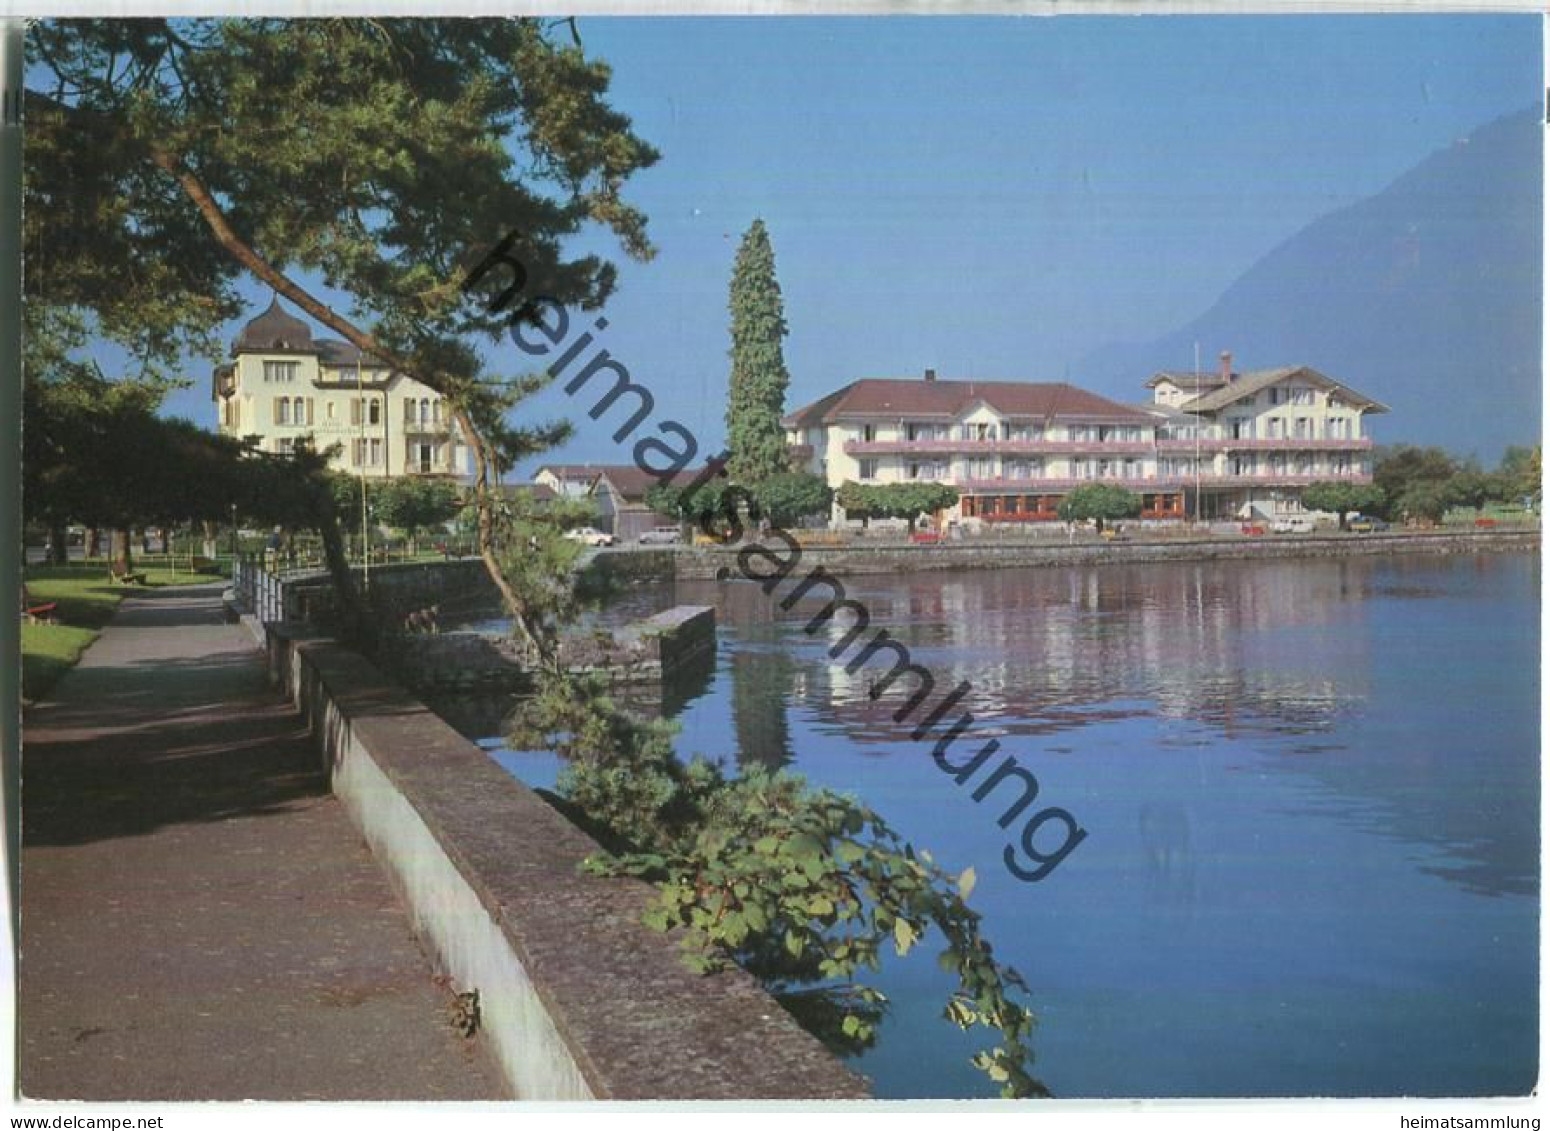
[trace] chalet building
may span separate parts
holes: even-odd
[[[949,484],[959,491],[959,502],[943,516],[973,525],[1053,520],[1062,497],[1084,483],[1109,482],[1140,494],[1143,519],[1238,518],[1301,512],[1300,489],[1321,478],[1369,482],[1371,441],[1364,433],[1363,416],[1386,408],[1312,369],[1298,367],[1237,374],[1226,354],[1218,372],[1209,375],[1158,373],[1148,383],[1154,399],[1145,405],[1124,405],[1064,383],[938,380],[931,369],[923,379],[861,379],[789,415],[784,421],[794,464],[820,475],[834,488],[848,481],[883,484],[924,480]]]
[[[212,389],[221,434],[257,437],[264,451],[283,453],[293,450],[298,440],[308,436],[318,449],[341,446],[331,465],[345,472],[383,478],[410,475],[463,477],[469,474],[470,456],[441,396],[426,386],[388,367],[386,363],[340,340],[314,339],[308,324],[284,311],[276,297],[266,311],[247,324],[232,346],[233,362],[215,368]]]
[[[1179,477],[1190,497],[1189,511],[1205,518],[1240,518],[1302,513],[1301,490],[1316,481],[1371,482],[1373,441],[1365,426],[1365,417],[1389,411],[1386,406],[1311,368],[1299,366],[1236,373],[1232,368],[1232,354],[1223,352],[1218,370],[1210,375],[1158,372],[1146,383],[1154,392],[1150,409],[1158,418],[1156,437],[1158,475]]]

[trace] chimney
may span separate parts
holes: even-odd
[[[1232,363],[1233,357],[1232,352],[1223,350],[1220,356],[1220,375],[1224,381],[1229,382],[1233,379]]]
[[[933,368],[926,368],[924,372],[924,380],[930,382],[935,381],[937,377],[936,370]]]

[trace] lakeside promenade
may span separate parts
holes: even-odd
[[[18,1030],[19,1089],[26,1098],[112,1100],[278,1099],[397,1100],[500,1099],[506,1092],[478,1037],[465,1041],[448,1022],[449,991],[438,984],[383,873],[331,792],[304,724],[291,704],[267,686],[264,659],[242,627],[225,623],[216,584],[155,591],[128,598],[77,667],[24,716]]]

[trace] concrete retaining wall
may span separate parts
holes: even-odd
[[[682,963],[675,938],[645,929],[639,917],[653,893],[641,882],[583,876],[578,863],[596,850],[596,843],[362,658],[326,639],[302,639],[273,624],[268,633],[272,672],[303,710],[319,743],[333,786],[406,902],[424,946],[461,991],[479,991],[483,1030],[514,1094],[522,1099],[864,1099],[866,1084],[832,1057],[743,972],[695,976]]]
[[[714,662],[716,615],[713,606],[676,606],[618,629],[591,635],[577,634],[561,640],[560,659],[571,672],[602,672],[616,684],[661,682],[703,661]]]
[[[841,547],[812,546],[802,549],[800,564],[791,572],[801,574],[820,566],[834,576],[930,571],[1015,568],[1167,561],[1351,556],[1402,553],[1472,553],[1525,550],[1540,546],[1539,530],[1421,534],[1403,533],[1391,534],[1265,537],[1123,543],[1038,543],[971,540],[919,547],[895,542],[857,542]],[[687,547],[678,549],[674,562],[677,578],[700,580],[743,575],[737,563],[739,547]],[[772,537],[767,544],[771,551],[787,557],[783,543]],[[756,561],[752,569],[766,575],[774,568],[768,561]]]

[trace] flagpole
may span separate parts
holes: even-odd
[[[361,526],[363,569],[363,590],[369,590],[369,570],[370,566],[368,500],[365,471],[368,447],[366,436],[366,419],[367,407],[363,382],[361,352],[357,348],[357,408],[359,440],[358,467],[361,495]]]
[[[1195,517],[1197,524],[1201,521],[1203,509],[1201,495],[1201,451],[1200,418],[1198,414],[1193,414],[1195,421],[1193,428],[1195,447],[1194,473],[1196,490],[1195,507]],[[1196,396],[1200,396],[1200,365],[1199,342],[1197,340],[1194,346],[1194,359],[1196,383],[1195,392]]]

